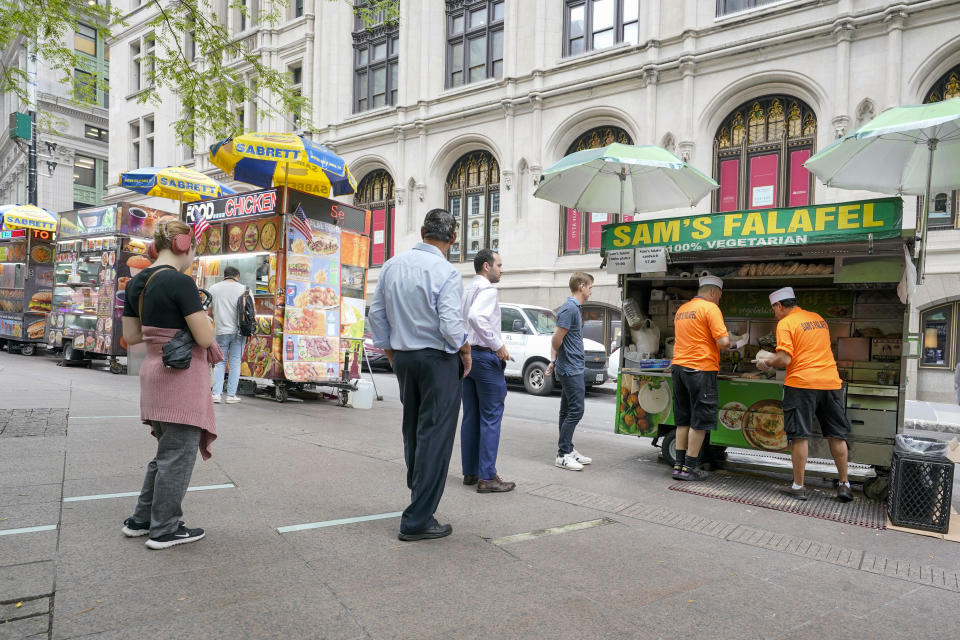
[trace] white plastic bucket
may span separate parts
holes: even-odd
[[[374,391],[372,382],[365,380],[357,380],[357,391],[350,391],[350,403],[353,408],[358,409],[371,409],[374,401]]]

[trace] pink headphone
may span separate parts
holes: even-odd
[[[174,254],[182,255],[186,253],[191,249],[193,242],[193,231],[188,234],[178,234],[171,240],[171,249]],[[148,257],[152,260],[156,260],[158,256],[158,251],[154,241],[148,245],[147,252]]]

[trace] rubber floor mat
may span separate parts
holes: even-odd
[[[780,490],[790,486],[763,478],[747,477],[722,473],[713,473],[706,480],[697,482],[678,482],[668,487],[671,490],[765,508],[875,529],[886,529],[886,503],[870,500],[856,493],[852,502],[844,503],[838,501],[833,490],[808,489],[809,499],[803,502],[781,494]]]

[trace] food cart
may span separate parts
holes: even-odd
[[[123,203],[66,212],[61,215],[56,248],[52,308],[46,327],[48,346],[62,350],[63,364],[88,364],[94,360],[108,359],[111,373],[119,374],[125,370],[118,358],[127,355],[126,344],[122,336],[122,314],[126,286],[130,279],[153,262],[145,255],[156,223],[161,217],[173,214],[137,204]]]
[[[47,315],[50,311],[53,282],[53,241],[56,223],[52,223],[54,228],[4,228],[0,229],[0,340],[5,341],[10,351],[18,351],[24,355],[34,355],[37,344],[44,342],[44,328]]]
[[[751,362],[762,347],[774,352],[776,323],[767,295],[782,286],[793,286],[801,307],[821,314],[829,325],[833,350],[845,388],[846,411],[852,427],[850,445],[851,476],[863,482],[866,495],[880,498],[886,491],[895,435],[902,430],[905,403],[906,363],[920,345],[908,328],[909,309],[898,294],[898,286],[913,255],[913,233],[902,231],[902,201],[898,198],[880,199],[770,210],[742,211],[605,225],[602,233],[607,269],[619,275],[627,323],[647,328],[624,332],[626,343],[650,343],[650,334],[659,331],[657,350],[621,348],[615,427],[617,433],[651,437],[660,442],[662,457],[673,464],[675,454],[672,381],[668,368],[675,310],[697,293],[697,276],[711,274],[724,278],[724,290],[720,306],[733,341],[747,335],[747,345],[736,351],[721,353],[718,428],[709,434],[706,458],[753,468],[789,468],[788,445],[783,423],[781,371],[771,379]],[[826,440],[818,437],[810,441],[810,458],[830,459]],[[807,474],[834,476],[835,466],[810,462]]]
[[[355,389],[357,359],[362,353],[365,281],[369,251],[369,212],[337,202],[289,190],[289,207],[284,207],[284,190],[272,188],[183,205],[183,220],[192,225],[204,217],[211,226],[200,235],[194,274],[201,289],[221,280],[224,268],[234,265],[240,272],[240,280],[254,295],[257,323],[256,334],[248,338],[241,363],[242,392],[251,393],[257,389],[257,379],[272,383],[272,396],[279,402],[287,401],[290,389],[330,387],[343,391]],[[283,211],[303,211],[303,219]]]

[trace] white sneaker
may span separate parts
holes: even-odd
[[[237,396],[228,396],[225,401],[227,404],[231,404],[240,403],[241,399]]]
[[[583,465],[588,465],[592,463],[592,458],[583,455],[574,449],[571,454],[576,461]]]
[[[212,398],[213,403],[221,403],[222,398],[221,395],[213,395]]]
[[[565,469],[579,471],[583,470],[584,466],[574,458],[573,453],[561,456],[557,456],[555,462],[555,466]]]

